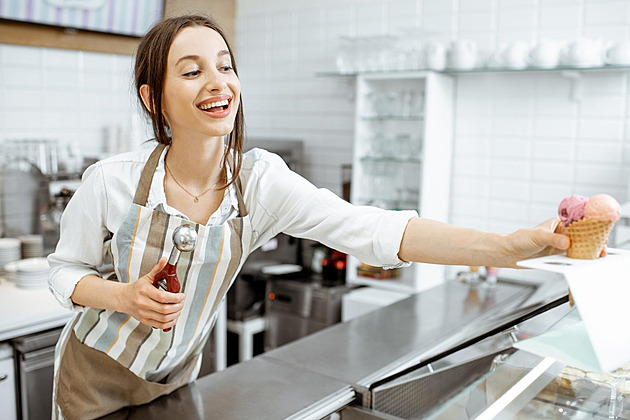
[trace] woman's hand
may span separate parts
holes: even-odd
[[[564,233],[565,227],[557,216],[544,222],[532,228],[520,229],[508,236],[508,245],[509,243],[508,255],[513,256],[512,266],[517,267],[516,262],[522,260],[557,254],[565,252],[570,246],[570,240]]]
[[[152,285],[156,274],[166,265],[167,260],[164,256],[149,273],[134,282],[126,284],[119,296],[120,302],[120,306],[124,312],[129,314],[142,323],[158,329],[166,329],[174,326],[181,313],[183,306],[185,297],[183,293],[172,293],[161,290]]]

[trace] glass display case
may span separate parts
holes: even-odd
[[[550,418],[630,418],[630,363],[610,372],[594,372],[567,365],[552,358],[538,356],[521,350],[504,359],[497,359],[490,372],[437,409],[429,417],[434,419],[471,418],[494,418],[517,419]],[[552,326],[549,331],[580,322],[579,312],[575,308]]]
[[[582,419],[605,418],[630,419],[630,362],[611,372],[594,372],[566,364],[549,357],[542,357],[525,351],[512,348],[473,359],[464,364],[459,364],[449,369],[415,374],[416,378],[390,383],[383,390],[373,389],[371,410],[356,407],[351,410],[363,412],[378,419],[413,419],[422,418],[446,420],[457,419],[544,419],[567,418]],[[550,332],[581,322],[579,312],[565,304],[551,312],[544,313],[538,318],[557,319],[546,330]],[[427,400],[426,393],[432,393],[430,401],[419,407],[417,401]],[[517,339],[528,338],[522,333]],[[387,396],[388,402],[378,402]]]

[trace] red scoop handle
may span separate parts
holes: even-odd
[[[161,271],[157,273],[154,279],[153,284],[155,287],[172,293],[179,293],[181,289],[181,285],[178,279],[175,265],[167,264]],[[170,331],[172,327],[163,330],[166,332]]]

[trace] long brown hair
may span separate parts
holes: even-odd
[[[185,27],[204,26],[216,31],[224,40],[232,59],[232,66],[237,77],[238,73],[232,50],[225,35],[217,23],[208,17],[200,15],[185,15],[165,19],[157,23],[144,37],[138,47],[135,63],[135,86],[140,103],[152,122],[152,126],[155,138],[159,143],[170,144],[171,139],[167,131],[167,122],[162,112],[153,112],[145,106],[140,93],[140,86],[147,84],[150,90],[151,106],[152,110],[161,110],[163,89],[167,66],[168,54],[172,43],[177,34]],[[239,104],[233,129],[227,136],[227,143],[223,160],[224,166],[231,149],[233,160],[233,175],[230,184],[236,180],[241,170],[243,149],[244,149],[244,120],[242,104],[242,98],[239,96]]]

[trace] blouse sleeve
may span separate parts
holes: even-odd
[[[271,226],[267,235],[262,234],[257,241],[259,245],[281,232],[294,236],[318,241],[329,247],[354,256],[364,263],[387,268],[398,267],[409,264],[397,258],[403,234],[410,219],[418,215],[416,211],[393,211],[367,206],[355,206],[342,199],[327,189],[318,188],[302,177],[289,169],[279,156],[268,152],[259,151],[258,161],[253,166],[257,181],[257,203],[261,208],[263,216],[259,214],[254,216],[253,224],[269,222]]]
[[[78,281],[85,276],[91,274],[100,275],[97,267],[102,265],[104,257],[104,244],[109,234],[105,226],[107,207],[107,200],[102,171],[102,167],[98,163],[87,170],[83,177],[83,182],[72,197],[63,213],[60,224],[60,238],[54,253],[47,256],[50,267],[49,284],[50,290],[63,307],[76,310],[83,310],[82,306],[74,304],[70,298]]]

